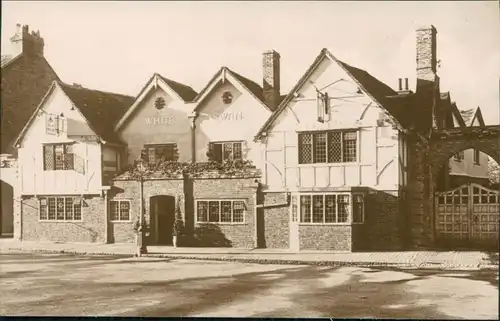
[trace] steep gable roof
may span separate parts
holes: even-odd
[[[396,99],[390,99],[398,96],[397,92],[365,71],[341,61],[334,57],[325,47],[306,71],[287,96],[281,102],[277,108],[255,136],[256,140],[269,128],[294,97],[294,93],[302,87],[310,76],[316,69],[322,60],[326,58],[330,59],[338,64],[367,95],[379,104],[396,120],[396,124],[402,130],[406,129],[400,126],[411,123],[411,118],[407,116],[408,112],[405,108],[399,107],[402,105],[395,103]],[[406,99],[405,104],[410,104],[412,100],[409,95]]]
[[[163,81],[167,83],[169,87],[179,95],[185,102],[189,102],[191,101],[197,96],[197,92],[191,87],[187,85],[174,81],[163,76],[159,74],[157,74]]]
[[[197,96],[194,100],[198,104],[193,111],[198,111],[201,105],[199,103],[211,93],[211,88],[215,88],[215,83],[222,78],[228,75],[236,80],[242,87],[259,101],[263,105],[268,109],[272,111],[272,109],[266,104],[264,99],[263,88],[255,82],[251,80],[232,70],[225,66],[223,66],[218,70],[207,84]]]
[[[5,67],[16,60],[22,55],[20,54],[18,55],[14,55],[16,56],[10,55],[1,55],[1,68],[3,68]]]
[[[139,93],[135,98],[131,106],[123,116],[119,119],[114,127],[115,131],[118,131],[128,120],[146,97],[149,92],[158,85],[163,87],[165,90],[169,90],[180,99],[186,103],[188,103],[195,99],[198,94],[196,92],[193,88],[187,85],[174,81],[163,76],[158,73],[154,73],[145,84],[142,88]]]
[[[80,86],[66,84],[60,81],[54,81],[48,91],[31,117],[19,135],[15,142],[16,146],[24,136],[26,132],[47,99],[57,86],[63,91],[73,104],[76,109],[82,116],[92,130],[100,139],[104,143],[108,143],[123,144],[116,136],[113,129],[113,125],[126,111],[133,101],[133,97],[120,94],[107,92],[85,88]]]
[[[474,114],[474,115],[471,120],[469,126],[472,127],[476,119],[479,121],[479,126],[485,126],[484,118],[483,118],[481,110],[479,106],[478,106]]]
[[[107,142],[120,143],[114,132],[114,125],[126,112],[133,102],[134,98],[130,96],[85,88],[80,86],[70,85],[59,82],[61,88],[80,111],[91,126],[95,133],[103,140]]]

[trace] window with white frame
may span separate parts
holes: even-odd
[[[357,131],[349,130],[351,131],[326,131],[306,132],[298,134],[299,146],[299,164],[330,163],[355,162],[357,161]]]
[[[65,143],[63,144],[47,144],[43,146],[44,162],[44,171],[55,170],[74,170],[74,164],[73,143]]]
[[[110,217],[111,221],[130,221],[130,200],[111,200],[110,203]]]
[[[196,219],[198,223],[243,223],[246,209],[246,205],[244,201],[240,200],[196,200]]]
[[[78,221],[82,220],[82,201],[80,197],[62,197],[41,197],[39,200],[39,219],[43,221]]]
[[[461,151],[454,155],[453,159],[457,162],[460,162],[464,160],[464,151]]]
[[[298,203],[298,206],[292,206],[292,217],[297,216],[297,210],[300,223],[315,223],[319,224],[332,223],[364,223],[364,202],[362,194],[352,194],[341,193],[333,194],[335,193],[323,194],[316,193],[314,194],[302,194],[297,196],[297,200],[293,200],[292,204]]]
[[[474,164],[479,165],[480,165],[480,151],[476,149],[474,149],[474,154],[473,158]]]
[[[144,160],[151,164],[157,164],[163,161],[173,161],[175,158],[175,151],[178,146],[174,143],[170,143],[166,144],[150,144],[144,145],[144,148],[142,152]]]
[[[211,142],[209,145],[210,153],[213,160],[219,162],[229,160],[238,160],[242,159],[242,145],[243,145],[241,141],[237,142]]]

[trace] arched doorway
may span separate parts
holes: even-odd
[[[1,180],[0,190],[1,198],[1,204],[0,233],[2,236],[9,235],[13,234],[13,213],[14,191],[12,186],[5,181]]]
[[[435,193],[434,202],[434,231],[435,241],[438,246],[455,249],[460,248],[473,248],[477,249],[498,248],[500,215],[500,194],[498,182],[499,168],[497,160],[478,148],[468,148],[460,150],[450,149],[454,154],[439,167],[440,164],[436,164],[434,186]],[[497,156],[495,152],[490,154]]]
[[[159,245],[173,245],[172,240],[172,234],[175,215],[175,197],[167,195],[158,195],[150,198],[150,223],[151,221],[150,238],[153,243]]]

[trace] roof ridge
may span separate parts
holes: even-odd
[[[121,96],[127,98],[135,98],[132,96],[120,93],[113,92],[101,90],[99,89],[94,89],[78,85],[73,84],[73,85],[67,83],[60,80],[56,82],[60,83],[58,84],[65,86],[70,87],[73,89],[78,89],[90,91],[94,92],[98,92],[110,95],[119,96]]]

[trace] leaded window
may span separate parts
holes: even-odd
[[[355,162],[357,161],[357,131],[317,131],[313,132],[299,133],[299,164],[326,163]]]

